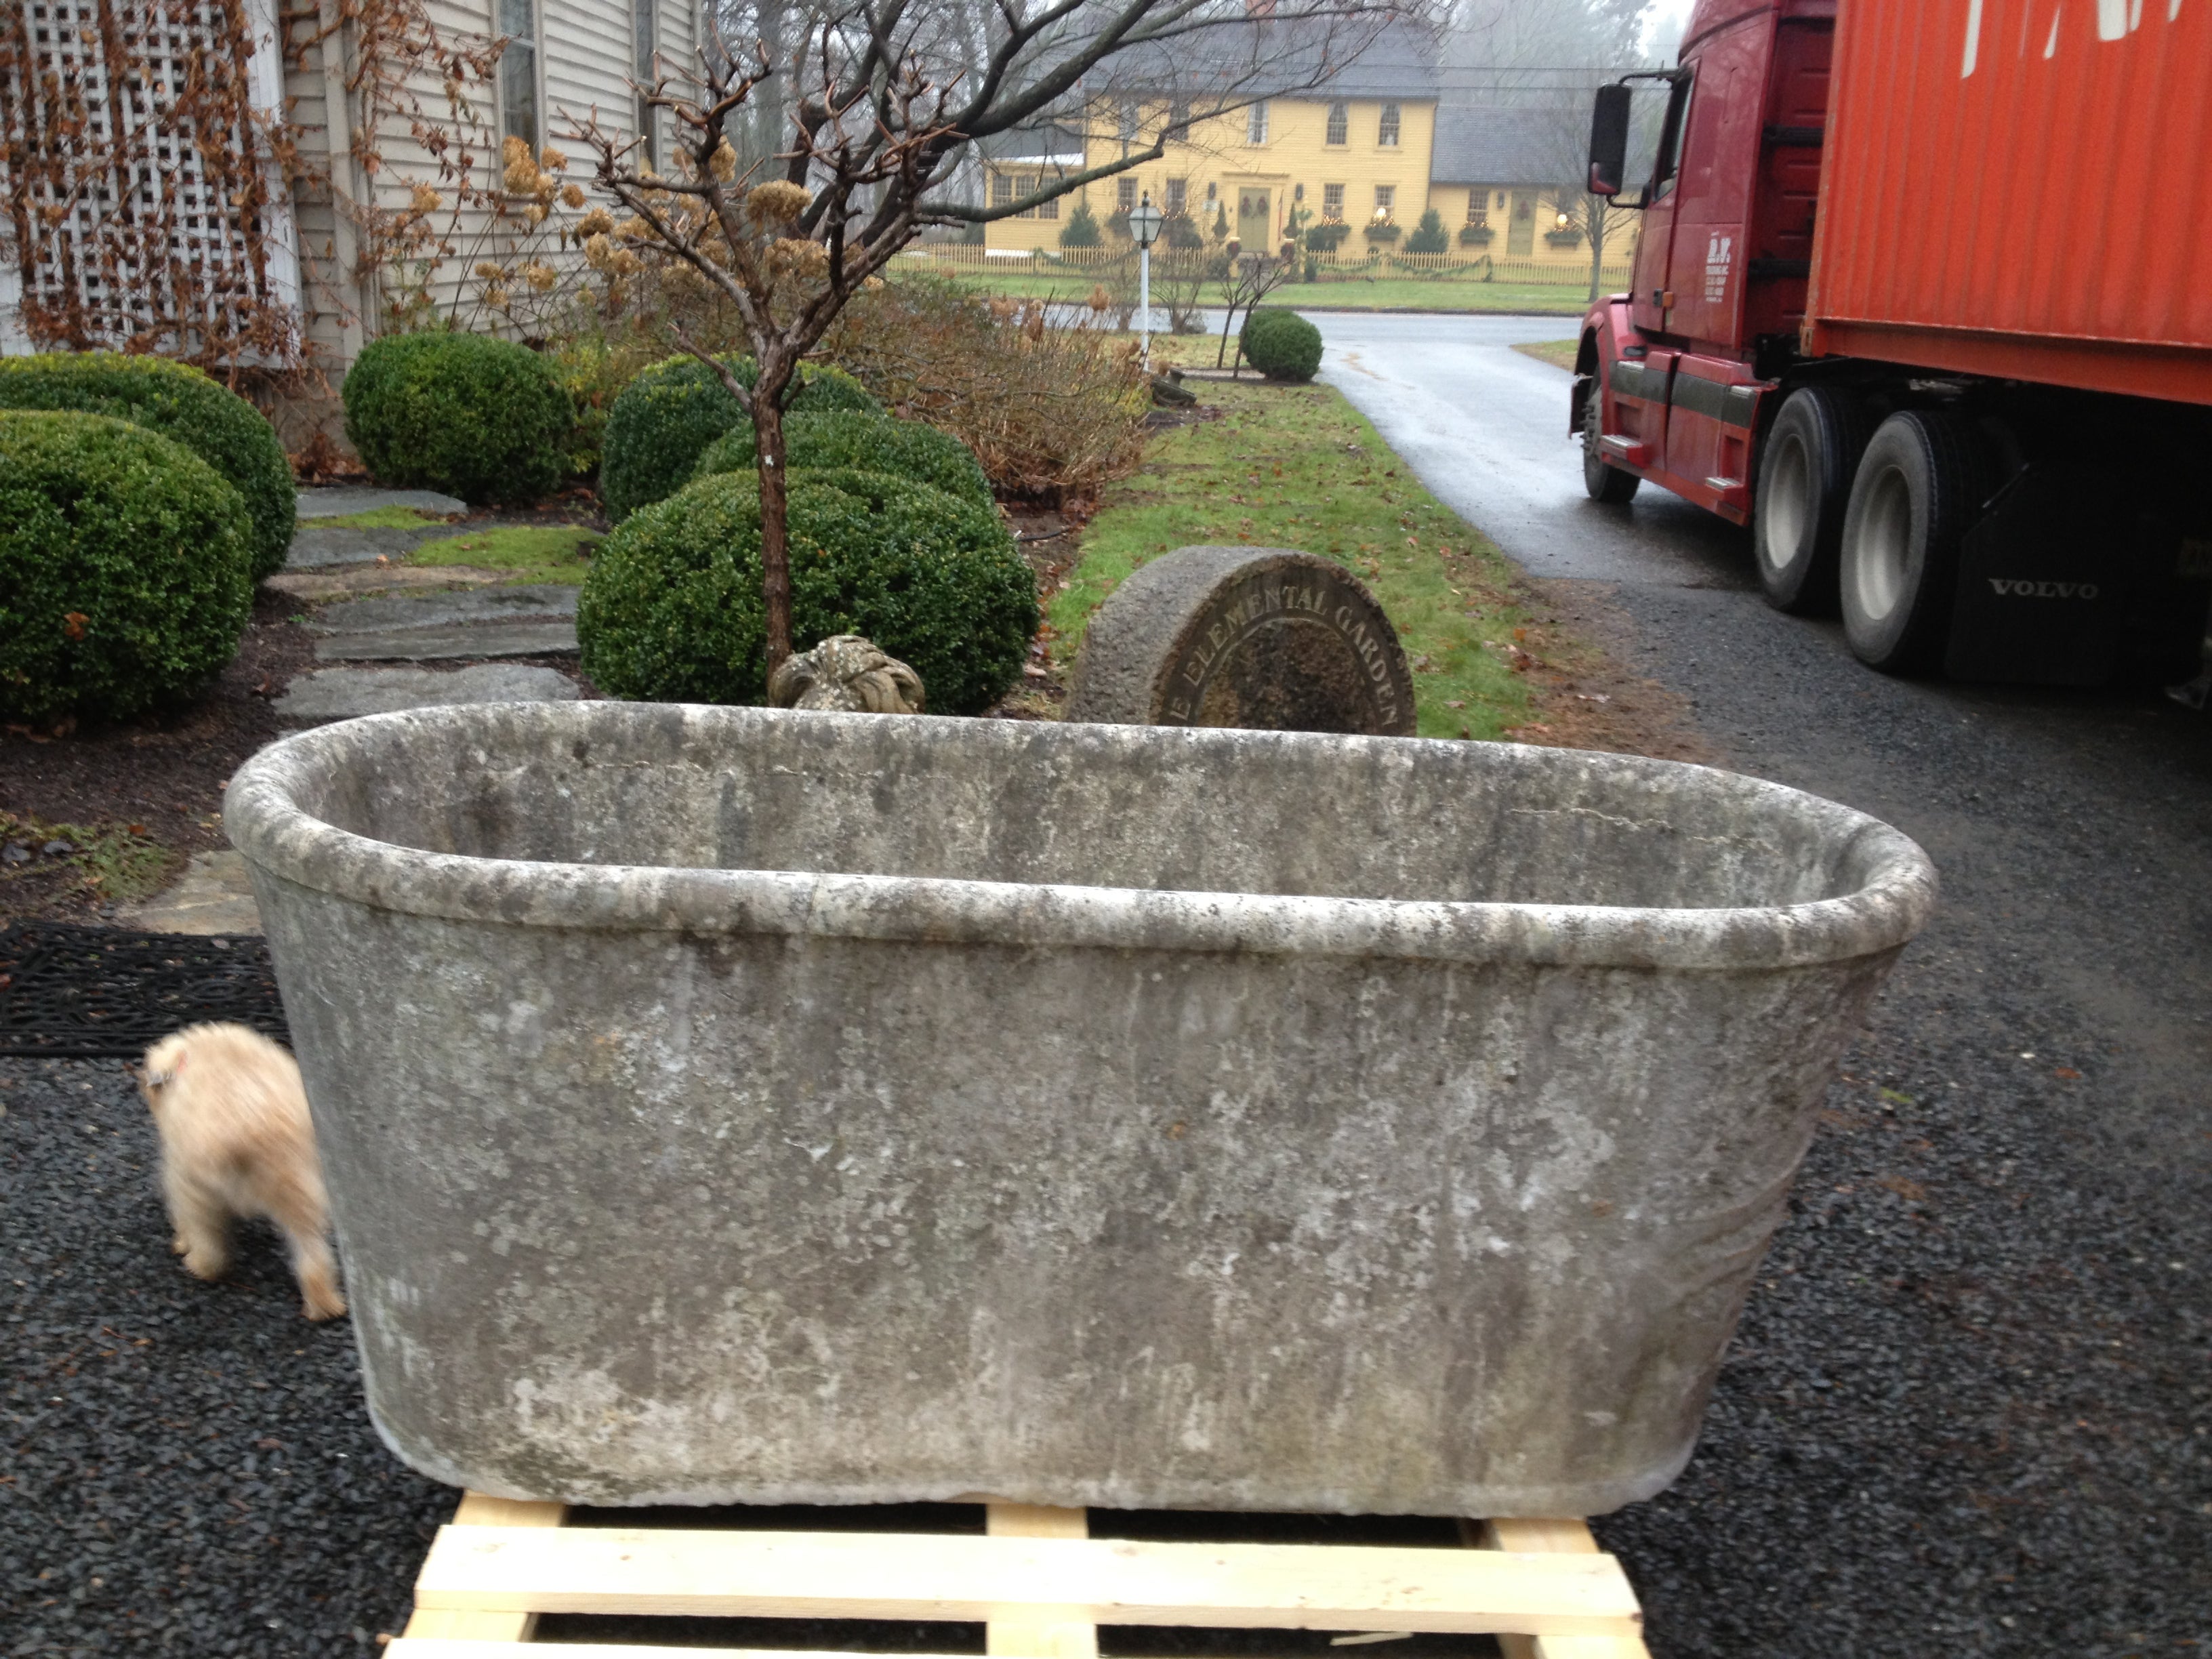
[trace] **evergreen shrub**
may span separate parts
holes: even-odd
[[[273,428],[259,410],[193,367],[150,356],[95,351],[0,358],[0,409],[79,411],[120,418],[183,444],[238,490],[250,518],[249,550],[255,580],[282,567],[295,526],[295,487],[289,463]]]
[[[1269,379],[1297,381],[1310,380],[1321,364],[1322,340],[1318,328],[1286,307],[1259,307],[1249,314],[1239,337],[1244,357]]]
[[[921,483],[847,469],[792,471],[787,483],[794,649],[804,650],[832,634],[860,633],[918,672],[932,714],[973,714],[992,705],[1019,676],[1038,618],[1034,576],[994,510]],[[766,688],[757,479],[743,472],[714,474],[635,513],[599,545],[579,599],[578,629],[584,671],[611,696],[648,701],[758,703]]]
[[[927,484],[989,509],[995,504],[991,486],[975,455],[959,440],[924,423],[850,410],[793,414],[786,419],[786,464],[792,470],[837,468],[878,473]],[[753,428],[749,422],[728,432],[708,447],[695,468],[694,478],[755,470],[758,453]]]
[[[0,714],[42,721],[72,715],[125,717],[195,687],[231,660],[252,611],[253,525],[240,491],[185,445],[123,419],[91,413],[0,410]]]
[[[632,513],[676,493],[690,479],[702,453],[717,439],[749,422],[749,416],[713,371],[695,358],[679,356],[653,364],[634,378],[615,399],[608,416],[601,461],[599,494],[611,518],[618,523]],[[787,394],[787,414],[850,410],[880,413],[881,406],[849,375],[838,369],[803,363],[799,385]],[[757,379],[757,367],[749,356],[724,358],[740,384],[750,389]]]
[[[533,501],[558,488],[568,473],[568,449],[575,423],[574,404],[551,369],[538,354],[518,343],[483,335],[437,331],[385,337],[367,344],[343,384],[347,434],[371,474],[386,486],[436,489],[475,503]]]
[[[1086,202],[1079,200],[1059,233],[1058,242],[1062,248],[1091,249],[1103,246],[1103,237],[1097,221]]]
[[[1431,208],[1424,212],[1413,232],[1406,239],[1404,251],[1408,253],[1425,254],[1443,253],[1449,251],[1449,243],[1446,230],[1437,209]]]

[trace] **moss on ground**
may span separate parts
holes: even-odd
[[[591,551],[604,537],[602,532],[574,524],[500,526],[424,543],[407,556],[406,563],[420,567],[458,566],[507,572],[508,580],[515,582],[580,585],[591,568]]]

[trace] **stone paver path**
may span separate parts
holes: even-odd
[[[295,678],[273,706],[279,717],[290,721],[320,721],[443,705],[512,702],[575,701],[582,695],[575,682],[552,668],[485,662],[449,672],[398,667],[331,667]]]
[[[150,932],[212,936],[260,933],[261,927],[243,855],[228,849],[193,854],[180,878],[144,904],[119,910],[115,919],[117,925]]]
[[[472,592],[366,599],[328,606],[315,616],[310,626],[326,636],[318,641],[315,653],[319,660],[472,660],[507,657],[574,654],[578,648],[574,623],[577,589],[566,585],[489,587]]]
[[[405,507],[444,515],[465,514],[471,510],[467,503],[452,496],[428,490],[396,490],[362,486],[320,486],[303,488],[296,491],[297,515],[302,520],[348,516],[386,507]]]
[[[453,497],[428,490],[389,490],[353,486],[306,488],[296,492],[296,507],[301,524],[289,548],[285,568],[295,571],[370,562],[380,556],[396,560],[428,540],[454,533],[451,525],[432,521],[416,527],[360,527],[331,526],[319,521],[394,507],[442,515],[466,514],[468,504]]]

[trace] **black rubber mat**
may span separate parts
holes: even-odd
[[[136,1056],[153,1042],[185,1024],[204,1021],[236,1021],[283,1042],[289,1035],[265,944],[254,936],[198,937],[21,921],[0,930],[0,1055],[70,1058]]]

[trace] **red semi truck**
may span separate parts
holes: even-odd
[[[1784,611],[1842,615],[1850,649],[1873,667],[1979,678],[2091,684],[2119,672],[2189,679],[2204,650],[2212,532],[2212,0],[1699,0],[1675,69],[1630,76],[1597,94],[1589,188],[1643,211],[1632,291],[1595,304],[1582,331],[1571,415],[1593,497],[1625,503],[1647,479],[1750,529],[1762,589]],[[1651,173],[1634,201],[1622,193],[1636,99],[1665,94]]]

